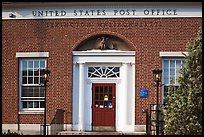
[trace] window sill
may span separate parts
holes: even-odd
[[[18,115],[19,114],[44,114],[44,111],[19,111]]]

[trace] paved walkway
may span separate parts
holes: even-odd
[[[73,131],[62,131],[57,134],[59,135],[146,135],[146,132],[87,132]]]

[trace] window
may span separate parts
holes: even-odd
[[[107,67],[88,67],[88,77],[91,78],[116,78],[120,77],[120,67],[109,67],[105,66]]]
[[[45,69],[46,67],[46,60],[42,59],[23,59],[21,60],[20,61],[20,109],[23,110],[44,110],[45,98],[45,93],[44,89],[43,82],[41,74],[42,69]]]
[[[165,97],[168,96],[169,92],[170,85],[171,83],[173,87],[172,87],[173,89],[177,89],[179,85],[178,80],[178,78],[180,74],[180,70],[184,64],[185,62],[184,58],[173,59],[165,58],[167,59],[163,59],[162,68],[163,66],[163,84],[165,84],[163,90],[163,103],[166,103]]]

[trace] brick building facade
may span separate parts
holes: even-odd
[[[84,49],[88,51],[84,45],[90,41],[96,41],[98,37],[103,36],[113,40],[118,40],[126,46],[124,49],[120,45],[117,51],[134,51],[133,64],[135,70],[133,78],[134,82],[134,92],[135,98],[133,104],[134,107],[131,112],[134,111],[134,126],[138,126],[145,125],[145,114],[140,112],[143,109],[150,109],[149,106],[156,103],[156,88],[154,85],[152,70],[156,68],[163,68],[164,59],[183,57],[181,52],[186,52],[186,44],[194,39],[202,23],[202,18],[201,14],[195,16],[189,17],[180,16],[176,17],[152,17],[106,18],[99,18],[95,17],[91,18],[54,18],[38,19],[26,17],[18,19],[18,17],[9,19],[6,16],[9,10],[15,14],[14,10],[18,13],[24,6],[29,5],[31,10],[41,5],[39,3],[32,6],[27,3],[20,4],[14,3],[3,3],[2,26],[2,120],[3,130],[11,129],[16,130],[24,130],[25,125],[35,124],[38,129],[43,122],[44,115],[43,111],[35,111],[31,110],[24,111],[21,105],[23,98],[21,93],[23,88],[20,88],[22,79],[21,70],[21,61],[27,59],[29,66],[29,59],[33,59],[33,64],[40,59],[46,60],[44,65],[51,71],[47,88],[46,101],[47,116],[46,117],[48,124],[64,124],[63,130],[71,130],[74,122],[73,107],[73,92],[74,86],[73,76],[74,71],[73,67],[74,55],[74,51],[81,51],[82,53],[75,55],[81,57]],[[195,3],[192,7],[188,4],[182,4],[189,8],[189,13],[193,9],[202,7],[200,3]],[[148,98],[140,98],[140,89],[148,89]],[[159,88],[159,102],[162,103],[164,88]],[[86,117],[82,128],[86,130]],[[119,124],[116,123],[116,131],[124,128],[119,128]],[[121,99],[115,102],[123,101],[119,94],[115,96]],[[56,6],[51,3],[47,8]],[[177,12],[178,16],[181,12],[178,8]],[[129,113],[124,113],[128,119]],[[78,130],[80,126],[76,126],[75,129]],[[82,104],[87,102],[85,97],[84,101]],[[121,106],[116,106],[116,112],[119,107]],[[75,114],[80,111],[79,107]],[[79,121],[75,123],[80,123],[80,119],[76,118]],[[69,8],[69,4],[64,7]],[[61,6],[57,4],[57,9]],[[36,74],[31,74],[34,78]],[[126,105],[128,106],[128,96]],[[28,74],[27,78],[32,77]],[[153,7],[156,5],[150,3]],[[81,4],[86,8],[88,6]],[[118,113],[115,117],[119,117]],[[75,4],[80,6],[80,3]],[[160,3],[161,7],[164,5]],[[128,85],[129,80],[126,84]]]

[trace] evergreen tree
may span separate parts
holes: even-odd
[[[174,90],[173,86],[171,84],[169,91],[169,95],[167,98],[167,102],[163,109],[165,125],[165,134],[176,135],[197,135],[202,134],[202,29],[200,29],[196,38],[193,43],[189,43],[187,47],[188,54],[184,56],[186,56],[186,60],[180,72],[180,75],[178,79],[180,86],[176,89]]]

